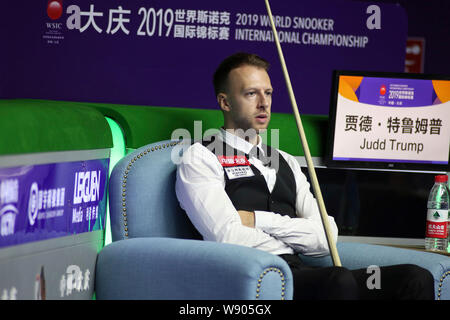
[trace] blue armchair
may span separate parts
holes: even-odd
[[[112,243],[106,246],[99,254],[96,267],[96,299],[213,299],[217,300],[282,299],[292,299],[293,294],[292,275],[287,263],[277,256],[258,250],[242,246],[212,242],[202,240],[179,205],[175,193],[175,178],[176,166],[170,158],[176,144],[168,140],[142,147],[119,161],[112,172],[110,180],[110,204]]]
[[[180,144],[170,141],[163,141],[142,147],[125,157],[115,166],[110,179],[110,205],[112,238],[113,242],[105,247],[99,254],[96,267],[96,299],[216,299],[238,300],[263,299],[293,299],[293,282],[291,272],[286,262],[279,257],[259,250],[242,246],[203,241],[179,206],[174,190],[176,166],[171,159],[172,153],[181,150]],[[450,258],[441,255],[389,247],[355,243],[338,243],[338,250],[343,265],[349,269],[366,267],[370,265],[380,265],[404,263],[413,263],[429,269],[435,277],[436,299],[450,299]],[[329,256],[321,258],[301,257],[310,264],[323,266],[332,264]]]

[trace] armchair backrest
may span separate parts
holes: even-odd
[[[176,165],[172,160],[172,152],[181,152],[182,148],[176,141],[166,140],[141,147],[120,160],[113,169],[110,180],[109,191],[110,216],[112,237],[112,241],[140,237],[164,237],[194,239],[198,239],[199,235],[189,220],[186,214],[180,207],[175,193]]]

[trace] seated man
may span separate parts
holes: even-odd
[[[351,270],[341,267],[313,268],[303,264],[297,253],[320,256],[330,254],[317,203],[310,191],[310,186],[294,157],[280,150],[262,144],[260,133],[267,128],[270,120],[273,88],[268,74],[269,62],[253,54],[238,53],[225,59],[219,66],[214,75],[215,94],[224,117],[224,127],[208,141],[195,142],[185,151],[177,172],[176,193],[182,207],[205,240],[244,245],[281,256],[287,262],[293,272],[294,290],[294,299],[434,299],[434,284],[431,272],[414,265],[402,265],[381,267],[381,289],[370,289],[366,285],[368,275],[365,270]],[[337,240],[338,231],[334,219],[330,215],[329,220],[333,236]]]

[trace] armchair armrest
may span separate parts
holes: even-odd
[[[353,269],[366,268],[371,265],[383,266],[387,265],[404,264],[415,264],[428,270],[432,273],[435,283],[435,299],[450,300],[450,257],[434,253],[386,246],[349,242],[340,242],[337,246],[342,265],[349,269]],[[302,260],[309,265],[320,266],[329,266],[333,264],[330,256],[316,258],[301,256]]]
[[[113,242],[107,246],[99,253],[96,268],[96,299],[168,299],[172,300],[183,299],[212,299],[216,300],[227,299],[231,300],[246,299],[292,299],[293,293],[293,285],[292,274],[289,267],[285,261],[279,257],[262,251],[242,246],[197,240],[193,240],[166,238],[135,238]]]

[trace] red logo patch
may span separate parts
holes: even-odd
[[[218,156],[218,159],[220,163],[223,167],[240,166],[249,166],[250,164],[245,156]]]
[[[47,6],[47,13],[50,19],[51,18],[52,20],[56,20],[60,18],[62,14],[63,9],[62,6],[62,0],[49,0]]]

